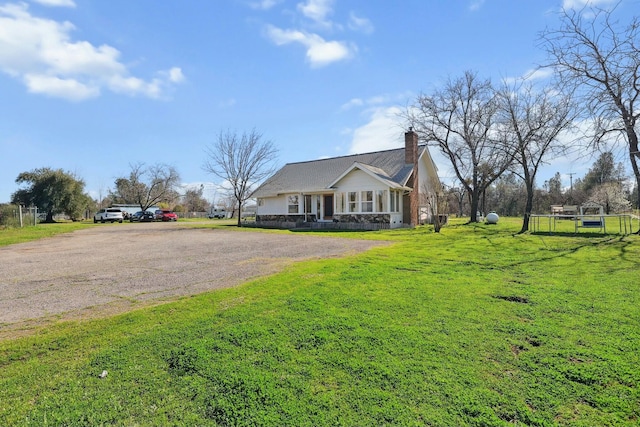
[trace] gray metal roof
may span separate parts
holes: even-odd
[[[405,164],[405,148],[396,149],[360,154],[287,164],[266,181],[253,193],[252,197],[268,197],[286,193],[303,193],[320,192],[328,189],[330,184],[356,162],[364,164],[383,172],[386,178],[403,187],[410,176],[413,166]],[[419,146],[419,157],[423,154],[425,147]]]

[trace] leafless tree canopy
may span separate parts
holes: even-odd
[[[145,166],[143,162],[130,165],[131,170],[128,178],[119,178],[115,180],[116,188],[116,192],[111,196],[116,200],[125,203],[138,204],[143,212],[150,207],[161,202],[171,202],[177,195],[175,189],[179,182],[179,175],[174,167],[162,164],[157,164],[149,166]]]
[[[558,29],[549,29],[541,33],[540,40],[549,57],[548,67],[554,67],[561,83],[574,89],[584,107],[584,111],[596,124],[592,135],[594,145],[599,145],[604,139],[611,140],[610,136],[625,144],[636,181],[636,185],[640,188],[640,176],[637,120],[640,114],[638,107],[640,92],[640,21],[637,16],[631,17],[626,25],[615,19],[614,16],[621,4],[611,10],[589,7],[579,11],[562,11],[562,23]]]
[[[499,129],[499,134],[505,145],[512,144],[515,150],[514,163],[511,171],[521,178],[524,182],[527,194],[522,233],[528,230],[529,215],[532,211],[536,175],[540,167],[551,155],[559,155],[568,148],[562,144],[558,138],[559,134],[571,126],[575,115],[570,96],[560,94],[555,89],[547,88],[536,90],[531,83],[521,81],[513,84],[504,83],[498,93],[500,122]]]
[[[435,91],[431,94],[423,94],[418,97],[415,104],[407,112],[408,121],[424,142],[438,148],[449,161],[457,177],[471,198],[471,221],[476,223],[480,197],[484,190],[508,168],[512,161],[513,154],[510,146],[506,146],[495,136],[499,103],[494,90],[489,80],[480,80],[475,73],[468,71],[463,76],[454,80],[449,80],[443,88]]]
[[[274,145],[271,141],[263,139],[263,135],[253,128],[250,132],[245,132],[240,135],[229,130],[220,132],[216,142],[205,148],[207,159],[203,166],[204,170],[226,181],[240,209],[250,196],[255,185],[274,173],[275,169],[275,162],[278,152]],[[238,214],[238,225],[241,226],[241,218]]]

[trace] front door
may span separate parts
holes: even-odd
[[[333,195],[324,195],[324,212],[323,219],[326,220],[331,220],[333,216]]]

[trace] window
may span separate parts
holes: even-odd
[[[356,192],[349,192],[348,195],[348,211],[351,212],[357,212],[358,204],[358,193]]]
[[[362,191],[361,194],[361,212],[373,212],[373,191]]]
[[[334,198],[335,212],[338,213],[343,213],[345,212],[344,205],[344,193],[335,193]]]
[[[264,199],[260,198],[258,198],[257,201],[258,206],[264,206]]]
[[[310,195],[305,195],[304,198],[304,212],[307,214],[311,214],[312,212],[312,196]]]
[[[387,210],[387,191],[385,190],[378,190],[376,194],[376,212],[386,212]]]
[[[299,211],[299,196],[297,195],[292,195],[288,196],[288,213],[291,214],[297,214]]]
[[[390,212],[400,212],[400,204],[399,206],[400,200],[400,196],[399,198],[400,193],[396,191],[392,191],[391,193],[391,197]]]

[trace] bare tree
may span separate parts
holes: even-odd
[[[420,205],[426,207],[428,217],[434,226],[434,232],[439,233],[442,227],[442,220],[443,218],[442,213],[446,212],[447,209],[444,189],[441,185],[440,188],[435,188],[431,183],[424,183],[419,194],[420,200]]]
[[[121,177],[116,179],[115,183],[116,189],[112,194],[112,198],[123,203],[130,203],[139,205],[141,210],[145,211],[150,207],[161,202],[172,202],[177,196],[176,187],[179,183],[180,178],[178,173],[174,167],[163,164],[157,164],[150,166],[145,166],[143,162],[129,165],[131,169],[128,178]]]
[[[458,208],[456,214],[458,217],[462,217],[464,212],[464,207],[466,199],[467,200],[465,187],[461,186],[451,186],[446,188],[446,192],[448,200],[452,199],[456,202],[452,204],[449,200],[447,204],[450,206],[454,205]],[[451,213],[451,206],[449,209],[449,213]]]
[[[541,33],[540,40],[550,59],[546,65],[555,69],[560,82],[574,89],[585,107],[585,113],[593,119],[595,124],[592,136],[593,145],[597,147],[604,141],[610,141],[612,137],[617,142],[622,142],[626,147],[635,178],[636,186],[640,187],[640,174],[637,120],[640,114],[640,19],[636,16],[632,16],[625,25],[614,19],[614,13],[620,5],[609,10],[595,7],[588,7],[580,11],[562,10],[560,27],[556,29],[548,29]],[[640,192],[637,202],[640,206]]]
[[[521,81],[513,84],[504,83],[499,93],[500,117],[501,117],[499,134],[505,144],[512,144],[515,149],[514,163],[511,171],[523,180],[526,190],[526,201],[522,227],[520,233],[527,232],[532,210],[536,176],[540,167],[551,155],[558,155],[566,150],[565,146],[558,138],[561,132],[568,129],[572,124],[573,117],[575,116],[570,97],[559,94],[555,89],[550,88],[535,90],[532,84]]]
[[[498,106],[495,92],[489,80],[480,80],[474,72],[467,71],[464,76],[454,80],[449,79],[443,88],[428,95],[423,94],[418,97],[415,104],[407,111],[407,119],[424,142],[438,148],[449,161],[458,179],[470,196],[471,204],[471,222],[478,222],[477,213],[481,196],[489,185],[503,173],[511,164],[513,156],[509,148],[494,137]]]
[[[492,184],[488,190],[488,205],[495,211],[501,215],[513,217],[521,215],[525,212],[526,198],[526,192],[524,182],[518,176],[513,173],[505,173]]]
[[[215,143],[204,148],[208,157],[203,166],[204,170],[226,181],[228,188],[232,193],[240,212],[246,200],[250,198],[254,185],[260,182],[275,172],[275,162],[278,151],[270,140],[264,140],[263,135],[254,128],[249,132],[244,132],[240,135],[229,130],[220,132]],[[241,227],[241,215],[238,215],[238,226]]]

